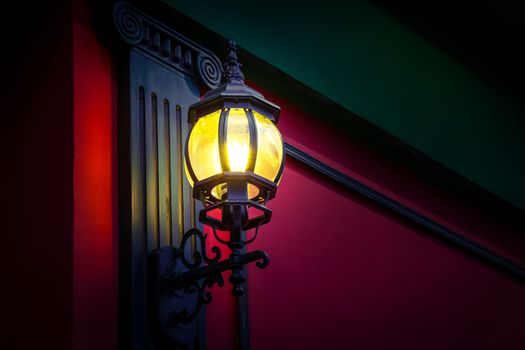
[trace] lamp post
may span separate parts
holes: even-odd
[[[245,85],[240,63],[237,58],[235,42],[229,41],[228,46],[228,57],[225,63],[221,85],[207,93],[200,102],[189,107],[189,122],[194,125],[185,146],[185,165],[187,177],[193,188],[193,197],[204,205],[199,214],[199,221],[211,227],[217,241],[229,247],[231,252],[228,258],[222,260],[219,248],[215,246],[211,249],[212,257],[206,254],[206,236],[197,229],[192,229],[184,234],[179,248],[168,247],[155,251],[154,268],[157,275],[156,295],[160,322],[164,330],[174,339],[183,341],[182,325],[193,323],[202,305],[211,302],[211,292],[204,290],[216,284],[223,286],[222,272],[232,270],[229,282],[233,285],[232,294],[237,297],[243,295],[244,265],[254,261],[259,268],[266,267],[269,261],[266,252],[258,250],[243,254],[243,248],[257,237],[259,226],[271,220],[271,210],[266,207],[266,202],[274,197],[284,168],[284,144],[276,126],[279,116],[280,108],[267,100],[258,92]],[[193,237],[198,244],[198,249],[188,258],[185,253]],[[242,232],[255,228],[252,238],[245,240],[242,236]],[[216,230],[228,231],[229,236],[226,240],[218,236]],[[210,216],[210,211],[221,210],[220,220]]]

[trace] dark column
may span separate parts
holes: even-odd
[[[72,300],[73,176],[73,131],[72,40],[71,1],[47,2],[10,2],[2,5],[2,73],[0,138],[2,154],[1,178],[2,198],[2,226],[0,230],[2,238],[2,310],[3,326],[1,347],[7,349],[72,349]]]

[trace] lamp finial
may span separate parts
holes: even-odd
[[[244,76],[241,70],[242,64],[238,62],[236,44],[234,41],[230,40],[227,45],[227,50],[228,54],[227,61],[223,64],[224,72],[223,70],[222,82],[231,82],[235,83],[244,84]]]

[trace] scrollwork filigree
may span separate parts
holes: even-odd
[[[232,294],[238,296],[244,293],[242,285],[245,281],[243,266],[255,261],[257,267],[264,268],[269,264],[269,258],[265,252],[258,250],[242,254],[242,242],[237,242],[237,246],[232,251],[228,259],[221,260],[221,252],[215,245],[212,249],[213,256],[206,255],[206,240],[207,236],[197,229],[191,229],[185,233],[181,242],[180,248],[174,250],[174,258],[168,271],[164,276],[164,280],[171,292],[179,297],[186,295],[190,300],[195,300],[191,305],[180,310],[175,310],[171,316],[172,324],[191,323],[199,313],[203,305],[208,304],[212,299],[212,294],[205,288],[212,288],[216,283],[219,287],[224,285],[223,271],[232,270],[229,280],[233,286]],[[188,243],[194,237],[199,250],[194,252],[189,259],[183,254],[188,248]]]
[[[207,236],[203,234],[200,230],[196,229],[191,229],[185,233],[182,239],[179,250],[179,255],[183,264],[189,269],[193,269],[201,266],[203,261],[207,264],[213,264],[217,262],[221,259],[221,251],[217,246],[213,246],[211,250],[213,254],[213,257],[209,257],[206,252],[206,240]],[[193,262],[187,259],[184,253],[186,251],[188,243],[192,237],[196,237],[196,242],[198,242],[200,250],[195,250],[192,255]]]
[[[261,256],[259,258],[260,260],[255,263],[257,267],[262,269],[266,268],[269,264],[269,259],[268,255],[264,252],[260,251],[261,252]]]
[[[199,313],[203,305],[209,304],[212,300],[212,294],[208,291],[206,291],[204,283],[200,283],[199,281],[196,281],[190,285],[185,287],[184,290],[186,293],[191,294],[198,293],[196,304],[191,312],[190,312],[185,308],[179,311],[174,311],[171,317],[171,321],[173,325],[186,324],[192,322]]]

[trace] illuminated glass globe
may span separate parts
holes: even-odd
[[[275,196],[276,189],[282,175],[284,160],[284,143],[276,125],[279,116],[280,108],[267,100],[258,92],[245,85],[237,58],[234,43],[229,45],[229,59],[225,66],[222,85],[206,94],[203,100],[189,107],[189,122],[194,124],[186,144],[186,168],[187,176],[193,188],[194,197],[209,205],[223,202],[244,201],[263,203]],[[249,206],[254,206],[247,202]]]
[[[228,172],[236,172],[243,173],[250,172],[276,184],[279,182],[282,173],[283,157],[283,143],[280,133],[272,120],[254,110],[239,108],[226,108],[211,113],[199,118],[194,126],[188,139],[186,165],[189,175],[190,182],[192,186],[197,182]],[[248,184],[248,198],[253,199],[263,199],[264,195],[255,185]],[[221,199],[227,191],[227,187],[224,183],[212,188],[211,195],[216,199]]]

